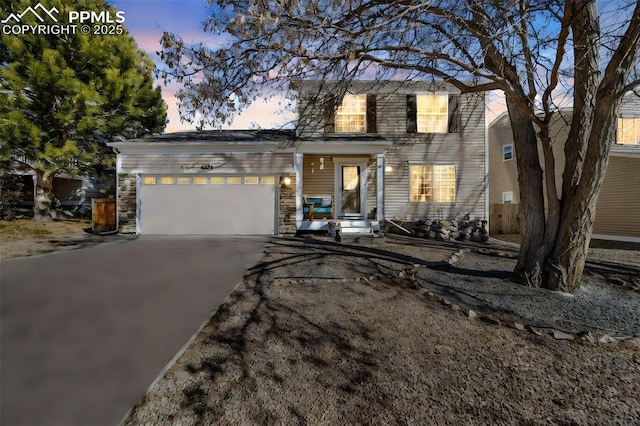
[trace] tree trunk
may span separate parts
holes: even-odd
[[[38,222],[51,221],[51,208],[54,196],[53,193],[53,181],[54,173],[39,170],[35,170],[37,179],[34,195],[34,219]]]
[[[580,280],[584,267],[592,234],[596,211],[596,203],[605,175],[609,158],[609,153],[615,137],[616,121],[622,97],[606,93],[599,92],[597,97],[592,129],[588,141],[588,147],[584,161],[584,171],[578,186],[574,187],[572,192],[563,197],[563,205],[560,230],[548,263],[546,276],[547,288],[554,290],[572,292],[580,288]]]
[[[513,99],[512,95],[507,95],[506,100],[514,138],[520,193],[520,208],[522,241],[517,264],[514,271],[513,280],[528,286],[537,287],[543,286],[542,278],[544,263],[549,250],[544,241],[545,229],[545,223],[542,170],[539,160],[536,133],[528,113],[523,107],[522,100]]]

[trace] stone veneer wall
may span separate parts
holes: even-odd
[[[284,236],[293,236],[296,232],[296,181],[295,174],[290,175],[280,175],[279,198],[279,235]],[[283,181],[285,177],[291,178],[291,185],[288,186],[284,186]]]
[[[118,177],[118,182],[119,186],[118,190],[117,211],[119,222],[119,232],[124,233],[136,233],[136,219],[137,203],[136,205],[137,177],[133,174],[120,174]]]

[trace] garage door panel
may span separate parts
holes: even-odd
[[[275,213],[275,185],[254,184],[158,185],[142,185],[140,200],[140,232],[144,234],[195,234],[228,235],[273,234]]]

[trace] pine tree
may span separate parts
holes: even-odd
[[[117,136],[129,138],[163,131],[166,120],[166,106],[162,100],[159,87],[154,88],[152,76],[154,65],[150,58],[140,49],[124,29],[123,34],[96,35],[80,33],[56,35],[14,34],[0,36],[0,154],[0,168],[7,170],[19,162],[22,168],[33,170],[37,176],[36,189],[34,193],[34,217],[38,220],[48,220],[53,198],[52,186],[54,174],[62,172],[89,173],[109,166],[110,150],[103,142]],[[102,0],[90,0],[79,3],[68,0],[41,1],[46,8],[56,7],[59,11],[58,24],[65,26],[69,11],[80,9],[99,12],[108,10],[114,16],[116,11]],[[30,6],[30,1],[13,2],[5,13],[20,12]],[[23,17],[26,22],[37,19],[28,14]]]

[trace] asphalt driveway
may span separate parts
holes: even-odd
[[[1,344],[0,348],[1,400],[0,422],[3,426],[18,425],[115,425],[144,394],[147,388],[166,365],[239,282],[248,268],[259,261],[267,239],[258,237],[219,238],[207,237],[142,237],[131,241],[105,244],[84,249],[64,251],[46,255],[2,261],[0,265],[0,286]]]

